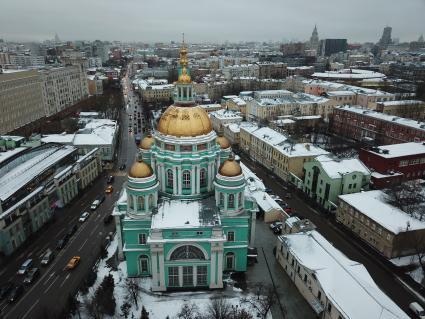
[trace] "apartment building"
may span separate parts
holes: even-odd
[[[371,105],[370,106],[371,109],[385,114],[400,117],[409,118],[415,120],[419,120],[423,121],[425,118],[425,102],[420,100],[398,100],[394,101],[378,102]]]
[[[150,103],[163,102],[171,102],[173,97],[174,91],[174,84],[168,84],[168,81],[164,79],[155,79],[151,78],[146,80],[142,79],[138,79],[132,82],[136,84],[142,100],[144,102]]]
[[[220,110],[214,112],[210,112],[209,114],[213,128],[216,132],[221,133],[223,133],[224,127],[224,125],[232,123],[238,123],[242,122],[243,119],[241,115],[237,112],[229,110],[224,109],[220,109]]]
[[[336,220],[343,225],[350,231],[379,252],[384,256],[389,259],[402,256],[412,255],[425,250],[425,222],[412,217],[403,211],[386,202],[386,194],[379,190],[364,192],[353,194],[348,194],[339,196],[339,204],[336,213]]]
[[[36,70],[3,70],[0,74],[0,134],[5,134],[44,117],[45,113],[43,105],[42,80]]]

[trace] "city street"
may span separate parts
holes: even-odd
[[[2,318],[46,318],[47,313],[52,319],[61,311],[69,296],[75,293],[91,269],[95,264],[100,252],[101,246],[105,241],[107,234],[115,230],[114,222],[104,225],[103,218],[112,212],[115,203],[126,179],[126,171],[104,171],[95,181],[92,186],[83,191],[70,205],[56,212],[56,220],[34,235],[33,239],[28,241],[24,249],[20,250],[16,256],[5,258],[0,276],[0,283],[4,284],[10,280],[16,283],[21,283],[23,279],[15,275],[19,267],[27,258],[32,258],[35,266],[41,269],[40,277],[31,285],[26,288],[24,294],[15,303],[9,304],[4,299],[0,305]],[[128,120],[124,110],[121,110],[121,127],[118,145],[116,167],[125,162],[127,169],[134,161],[136,150],[133,136],[128,133]],[[104,193],[106,186],[106,177],[111,174],[116,176],[113,184],[114,190],[112,194],[107,194],[104,202],[93,213],[89,209],[90,204],[95,200],[97,196]],[[71,226],[80,224],[77,231],[70,239],[66,246],[60,251],[56,251],[56,244],[68,231]],[[41,255],[49,248],[54,251],[56,255],[54,260],[45,268],[40,265]],[[64,271],[65,266],[73,256],[81,256],[81,262],[74,270]],[[77,221],[83,211],[90,211],[90,216],[83,224]]]
[[[408,307],[410,303],[417,300],[418,296],[404,285],[399,277],[395,274],[392,271],[379,255],[340,228],[325,215],[319,212],[308,205],[304,198],[298,196],[293,191],[291,199],[284,200],[295,210],[297,214],[309,219],[317,226],[317,230],[330,242],[338,249],[351,259],[360,262],[365,266],[376,283],[388,296],[404,310],[408,312]],[[245,154],[240,154],[242,162],[255,172],[257,176],[261,178],[266,186],[272,189],[274,193],[284,199],[287,191],[283,188],[284,183],[268,171],[262,166],[252,161]]]

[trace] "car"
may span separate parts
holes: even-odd
[[[110,175],[109,177],[108,175],[107,182],[108,184],[112,184],[114,181],[114,176]]]
[[[14,286],[11,291],[8,299],[9,303],[11,303],[16,302],[23,293],[24,292],[24,288],[23,285],[19,285],[21,284]]]
[[[122,166],[119,167],[120,170],[125,170],[126,168],[126,164],[124,163],[120,165]]]
[[[41,265],[44,266],[48,265],[54,258],[54,253],[51,249],[47,249],[43,256],[41,260]]]
[[[272,193],[272,189],[270,188],[265,188],[265,192],[268,193]]]
[[[39,268],[32,268],[28,273],[26,277],[24,278],[23,282],[26,284],[30,284],[34,282],[39,276],[40,275],[40,271]]]
[[[90,207],[90,208],[92,211],[96,210],[99,205],[100,205],[100,201],[97,199],[95,200],[94,200]]]
[[[283,225],[283,223],[279,221],[276,221],[270,224],[270,228],[273,230],[274,228],[280,226],[278,225]]]
[[[25,260],[23,264],[20,267],[17,273],[19,275],[25,275],[31,267],[32,267],[33,263],[32,259],[28,258],[30,259]]]
[[[69,228],[68,233],[67,232],[68,237],[70,237],[77,231],[78,227],[75,223],[74,225]]]
[[[10,293],[12,290],[12,289],[14,286],[13,282],[9,281],[1,286],[0,291],[0,300],[2,300],[6,298]]]
[[[273,232],[276,234],[281,234],[283,227],[283,225],[279,225],[273,228]]]
[[[286,207],[285,209],[284,207],[284,211],[288,214],[291,214],[293,211],[294,210],[290,207]]]
[[[66,270],[70,270],[75,268],[79,263],[81,258],[80,256],[75,256],[71,258],[65,268]]]
[[[90,214],[87,212],[83,212],[80,217],[79,220],[80,223],[82,223],[86,221]]]
[[[270,197],[275,200],[281,200],[281,198],[277,195],[271,194]]]
[[[109,215],[105,216],[103,220],[104,224],[108,224],[113,220],[113,216],[111,214],[107,214]]]
[[[105,196],[106,195],[102,194],[98,196],[97,195],[97,200],[101,203],[105,200]]]
[[[113,192],[113,188],[112,185],[110,185],[105,189],[105,193],[109,193],[108,194]]]
[[[417,302],[413,302],[409,304],[409,309],[410,309],[413,314],[414,312],[415,317],[418,318],[425,319],[425,311],[422,306],[418,303]]]

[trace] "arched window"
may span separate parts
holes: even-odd
[[[196,259],[205,260],[205,256],[201,249],[191,245],[184,245],[186,246],[181,246],[175,249],[172,253],[170,257],[170,260],[192,259]]]
[[[149,203],[148,201],[149,205],[149,208],[151,208],[155,205],[153,205],[154,197],[152,193],[150,196],[149,194]]]
[[[172,169],[168,169],[167,172],[167,187],[168,187],[172,188],[173,186],[173,173]]]
[[[234,208],[235,206],[235,195],[233,194],[229,194],[228,197],[228,208]]]
[[[139,256],[139,263],[140,273],[145,273],[149,272],[149,261],[148,256],[144,255],[140,255],[142,256]]]
[[[184,170],[183,173],[183,180],[182,187],[186,189],[190,188],[191,186],[191,174],[189,170]]]
[[[224,205],[224,194],[220,192],[219,195],[219,207],[223,207]]]
[[[238,199],[239,207],[243,207],[242,198],[242,193],[241,191],[238,195]]]
[[[128,194],[128,203],[127,201],[128,205],[128,208],[132,210],[134,209],[133,196],[130,194]]]
[[[141,210],[144,209],[144,197],[142,196],[138,196],[137,199],[137,210]]]
[[[205,187],[207,185],[206,172],[205,168],[202,168],[200,171],[200,185],[201,187]]]
[[[232,270],[234,269],[235,261],[235,256],[233,252],[230,252],[226,254],[225,263],[226,270]]]

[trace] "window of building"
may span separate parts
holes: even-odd
[[[328,313],[331,313],[332,309],[332,306],[329,302],[327,309]]]
[[[169,144],[165,144],[165,149],[171,151],[175,151],[175,145]]]
[[[239,207],[242,207],[243,205],[242,199],[242,195],[241,191],[238,195],[238,199]]]
[[[143,196],[139,196],[138,198],[137,196],[137,208],[138,210],[142,210],[144,207],[144,198]]]
[[[179,285],[179,278],[178,267],[168,267],[168,285],[172,287],[180,286]]]
[[[206,144],[198,144],[197,146],[197,150],[200,151],[201,150],[205,150],[206,148]]]
[[[139,261],[140,269],[141,273],[145,273],[148,272],[148,257],[144,255],[143,255],[139,257]]]
[[[192,145],[181,145],[180,148],[181,151],[184,152],[191,152],[192,150]]]
[[[190,245],[185,245],[177,248],[173,251],[170,257],[170,260],[194,259],[206,260],[203,252],[198,248],[194,246]]]
[[[142,233],[138,235],[138,238],[139,244],[144,245],[146,244],[146,234],[144,233]]]
[[[207,266],[205,265],[201,265],[203,266],[197,266],[197,285],[200,286],[206,286],[207,284]]]
[[[173,171],[170,169],[168,169],[167,172],[167,187],[168,187],[172,188],[173,186]]]
[[[357,186],[357,184],[355,182],[353,185],[354,190]]]
[[[183,286],[192,286],[193,284],[193,267],[191,266],[183,266]]]
[[[352,188],[352,184],[349,184],[348,189],[351,189]]]
[[[234,242],[235,238],[235,234],[234,231],[228,231],[227,234],[227,241],[232,242]]]
[[[196,235],[197,233],[197,236],[202,236],[203,234],[203,232],[201,231],[197,231]]]
[[[229,194],[228,197],[228,208],[234,208],[235,206],[235,195],[233,194]]]
[[[189,170],[184,170],[183,173],[183,185],[182,183],[183,188],[187,189],[190,188],[191,184],[191,174]]]
[[[200,185],[201,187],[205,187],[207,183],[206,175],[206,171],[203,167],[200,171]]]
[[[224,206],[224,195],[223,193],[219,193],[219,206],[222,207]]]
[[[233,270],[234,268],[235,261],[235,257],[234,253],[230,252],[226,254],[226,270]]]

